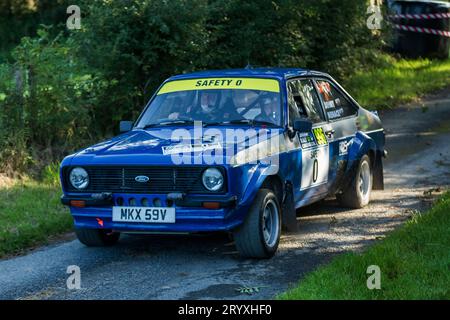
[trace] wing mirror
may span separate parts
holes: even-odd
[[[293,127],[294,131],[302,133],[306,132],[310,132],[312,129],[312,123],[310,120],[304,119],[294,120]]]
[[[130,131],[133,127],[133,122],[131,121],[120,121],[120,133],[124,133]]]

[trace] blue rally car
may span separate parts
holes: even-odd
[[[70,207],[78,239],[87,246],[102,246],[116,244],[121,233],[168,233],[230,232],[241,257],[268,258],[276,252],[282,229],[291,232],[297,229],[296,209],[334,195],[341,205],[350,208],[360,208],[368,204],[372,189],[384,189],[382,160],[385,155],[385,136],[379,117],[363,108],[328,74],[304,69],[248,68],[239,70],[209,71],[174,76],[166,80],[155,93],[136,122],[124,121],[120,123],[120,135],[66,157],[61,164],[60,176],[63,188],[62,202]]]

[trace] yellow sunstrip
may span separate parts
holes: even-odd
[[[259,90],[280,93],[280,89],[278,81],[274,79],[248,78],[198,78],[200,79],[179,80],[171,81],[164,84],[157,94],[158,95],[168,93],[181,91],[198,90],[223,89],[236,89]]]
[[[313,129],[313,133],[316,139],[318,145],[324,145],[328,143],[327,140],[327,139],[324,133],[323,128],[319,127],[320,128],[315,128]]]

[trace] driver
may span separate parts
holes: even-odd
[[[174,110],[169,114],[168,119],[172,120],[176,120],[180,119],[184,115],[185,118],[188,117],[192,118],[194,120],[199,120],[207,122],[212,120],[215,116],[213,111],[217,108],[215,108],[218,98],[218,93],[212,90],[206,90],[204,91],[200,91],[199,96],[198,104],[196,104],[189,106],[184,114],[179,110]],[[177,98],[179,99],[178,105],[181,105],[181,98]]]
[[[215,119],[217,116],[215,113],[218,102],[219,95],[217,91],[213,90],[205,90],[200,92],[199,102],[200,102],[198,106],[194,107],[191,113],[192,117],[195,119],[207,122]]]
[[[278,124],[279,122],[278,102],[276,98],[273,98],[267,97],[262,99],[261,105],[262,105],[261,109],[261,113],[255,118],[256,121],[260,121],[269,122],[274,124]]]

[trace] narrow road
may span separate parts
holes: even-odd
[[[390,155],[385,163],[386,190],[373,192],[372,203],[366,208],[359,210],[350,210],[339,208],[335,200],[326,200],[299,211],[299,231],[295,234],[283,235],[278,254],[271,260],[258,261],[239,258],[228,238],[222,235],[206,236],[157,236],[123,237],[118,246],[107,248],[87,248],[75,240],[41,248],[23,256],[0,261],[0,299],[7,299],[269,299],[293,285],[307,273],[332,259],[335,255],[348,251],[358,251],[379,240],[410,217],[417,210],[422,210],[429,206],[436,194],[450,185],[450,89],[437,96],[428,98],[423,104],[407,106],[381,114],[387,134],[387,147]],[[67,269],[68,265],[78,265],[81,270],[81,290],[70,290],[66,289]],[[259,293],[252,295],[242,294],[235,289],[243,286],[260,288]]]

